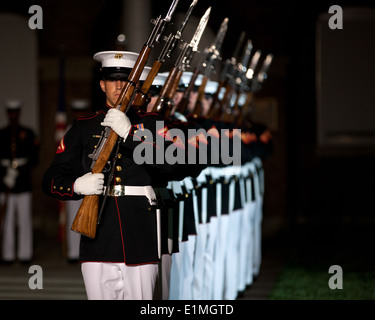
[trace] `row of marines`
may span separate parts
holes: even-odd
[[[42,188],[46,194],[59,200],[79,200],[88,195],[100,195],[102,209],[95,239],[81,235],[79,258],[87,295],[91,299],[233,299],[250,284],[259,271],[261,259],[261,227],[264,184],[262,161],[272,153],[272,137],[266,126],[252,122],[249,113],[237,113],[233,110],[246,110],[240,99],[232,100],[228,113],[212,108],[218,86],[218,82],[208,81],[205,87],[205,95],[197,96],[201,77],[197,79],[194,90],[189,94],[189,104],[184,111],[179,108],[179,98],[186,89],[191,73],[185,72],[170,104],[172,108],[167,113],[165,108],[156,108],[160,100],[160,92],[168,75],[162,73],[157,75],[148,93],[149,97],[143,105],[133,104],[126,113],[117,110],[116,101],[133,65],[137,55],[129,52],[111,51],[97,53],[93,58],[102,63],[100,85],[107,101],[101,110],[76,120],[59,144],[53,162],[44,174]],[[91,173],[93,151],[97,148],[106,126],[120,136],[115,150],[102,173]],[[216,141],[228,141],[228,159],[238,159],[229,164],[220,157],[225,150],[223,144]],[[204,161],[199,158],[199,149],[206,150]],[[163,161],[155,161],[160,155],[160,150],[165,150]],[[185,161],[175,161],[182,151]],[[150,68],[146,68],[140,80],[144,80]],[[218,146],[219,159],[212,156]],[[191,135],[189,129],[195,129],[196,135]],[[155,290],[157,280],[161,290]],[[191,158],[191,149],[196,151]]]

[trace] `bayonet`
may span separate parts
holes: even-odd
[[[180,0],[174,0],[171,5],[164,19],[164,21],[169,22],[170,22],[171,19],[176,8],[179,1]]]
[[[239,55],[245,39],[246,33],[242,31],[233,53],[232,57],[229,59],[227,59],[223,67],[221,75],[221,81],[226,82],[232,79],[235,68],[237,64],[238,57]]]
[[[272,54],[268,54],[265,59],[261,69],[258,74],[257,76],[257,80],[259,83],[263,83],[267,77],[267,73],[271,63],[273,59],[273,55]]]
[[[238,41],[232,56],[231,58],[232,64],[236,64],[237,62],[237,57],[238,57],[244,42],[246,34],[243,30],[241,33]]]
[[[163,118],[168,118],[173,107],[173,103],[172,99],[176,91],[179,82],[183,72],[187,66],[189,66],[194,54],[198,49],[198,45],[206,26],[208,21],[211,8],[210,6],[202,17],[196,30],[190,42],[191,43],[184,42],[182,49],[179,56],[174,65],[169,73],[167,78],[159,94],[159,96],[154,106],[152,111],[160,113],[165,117]]]
[[[192,12],[198,1],[199,0],[193,0],[180,26],[176,33],[173,37],[169,36],[172,38],[168,41],[170,42],[167,48],[166,53],[167,57],[171,58],[171,53],[172,53],[175,47],[177,42],[181,40],[182,34],[183,31],[190,17]]]
[[[197,29],[196,30],[194,35],[190,43],[191,48],[192,46],[192,51],[194,52],[198,51],[198,45],[205,29],[208,22],[211,10],[211,7],[209,7],[201,19]]]
[[[198,96],[194,107],[192,113],[191,113],[193,117],[200,117],[202,110],[202,102],[205,96],[205,88],[208,81],[211,73],[214,68],[216,61],[220,59],[220,50],[226,34],[229,20],[228,18],[225,18],[222,23],[216,36],[214,41],[210,47],[205,49],[204,53],[198,65],[197,70],[193,74],[192,78],[190,81],[188,89],[185,91],[183,99],[185,99],[186,101],[181,100],[182,103],[181,108],[185,110],[188,96],[190,95],[190,91],[193,89],[195,81],[198,75],[202,69],[204,70],[201,84],[198,89]]]
[[[232,121],[238,112],[238,104],[239,94],[245,83],[244,79],[246,72],[247,68],[246,68],[249,62],[253,45],[251,40],[248,40],[244,48],[242,56],[240,62],[234,66],[234,72],[233,77],[229,79],[224,97],[222,101],[223,115],[223,121]]]
[[[164,38],[165,43],[159,55],[155,60],[151,69],[146,79],[137,95],[134,100],[134,106],[139,107],[143,106],[148,99],[148,92],[152,84],[162,65],[165,61],[165,56],[170,57],[176,46],[176,43],[181,40],[181,36],[187,22],[198,0],[194,0],[191,4],[187,13],[186,14],[180,27],[175,34],[170,33],[168,37]]]
[[[272,54],[268,54],[265,59],[264,58],[263,64],[260,70],[252,81],[252,85],[250,91],[255,92],[259,90],[260,90],[261,86],[263,83],[267,78],[267,73],[271,63],[273,59],[273,55]]]
[[[201,71],[202,68],[211,69],[211,65],[209,66],[211,60],[212,65],[211,57],[213,59],[214,53],[217,53],[217,59],[219,55],[219,51],[226,31],[226,27],[228,19],[227,19],[222,23],[222,27],[220,29],[220,36],[217,36],[213,44],[210,48],[206,48],[198,64],[193,73],[188,86],[184,92],[183,96],[175,110],[172,111],[173,114],[176,110],[183,115],[188,104],[190,93],[193,89],[198,75]],[[181,67],[185,69],[189,64],[192,59],[192,54],[186,53],[185,63]],[[208,15],[211,8],[209,8],[206,13],[201,19],[201,23],[204,24],[204,28],[206,26],[208,19]],[[206,21],[202,22],[203,19],[206,19]],[[188,48],[186,44],[186,51]],[[199,29],[198,26],[196,33]],[[216,48],[219,47],[219,49]]]
[[[214,52],[218,55],[221,48],[227,31],[229,18],[225,18],[221,24],[221,25],[215,39],[213,44],[211,47]]]
[[[246,75],[246,80],[251,80],[251,84],[250,88],[247,88],[246,99],[241,108],[239,116],[237,120],[237,125],[241,126],[246,124],[246,122],[251,122],[250,116],[251,114],[251,106],[253,102],[254,97],[254,93],[261,89],[261,85],[267,77],[267,72],[271,63],[273,59],[273,54],[268,54],[264,60],[262,66],[260,70],[255,77],[253,74],[256,66],[259,60],[260,53],[259,49],[254,55],[251,62]]]
[[[160,15],[157,19],[150,20],[155,26],[146,42],[145,47],[153,47],[155,43],[159,43],[161,38],[162,38],[166,27],[169,23],[176,8],[179,1],[180,0],[173,0],[173,1],[166,15],[163,20]]]
[[[246,78],[249,80],[251,80],[253,77],[255,69],[259,61],[259,59],[261,55],[261,50],[257,50],[254,54],[252,58],[249,66],[246,73]]]
[[[249,63],[252,49],[253,48],[252,41],[250,40],[248,40],[247,45],[246,45],[242,60],[239,64],[238,68],[240,72],[246,72],[248,63]]]
[[[238,64],[235,73],[234,80],[236,85],[239,86],[243,85],[244,81],[243,77],[246,73],[250,58],[253,45],[251,40],[248,40],[246,46],[245,46],[241,61]]]
[[[210,72],[211,72],[214,67],[214,62],[221,59],[220,55],[220,51],[227,31],[229,18],[225,18],[222,23],[217,34],[215,39],[212,45],[211,46],[203,56],[202,59],[203,61],[200,66],[206,68],[205,71],[205,76],[209,77]]]
[[[177,60],[175,66],[185,69],[190,66],[190,62],[192,61],[193,57],[193,56],[198,50],[198,46],[206,26],[208,22],[211,9],[211,7],[209,7],[201,18],[199,23],[191,40],[189,44],[185,42],[182,48],[180,55]]]

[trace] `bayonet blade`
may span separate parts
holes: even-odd
[[[229,18],[225,18],[222,23],[215,39],[213,46],[216,49],[214,50],[220,51],[222,45],[227,31]]]
[[[176,8],[179,1],[180,0],[173,0],[173,1],[164,19],[164,21],[169,22],[171,19]]]
[[[267,72],[273,59],[273,55],[272,54],[268,54],[265,59],[262,66],[260,71],[259,72],[257,76],[257,80],[260,84],[261,83],[267,78]]]
[[[182,33],[186,25],[195,6],[198,1],[199,0],[193,0],[181,24],[179,29],[177,30],[175,35],[174,36],[170,35],[167,41],[166,47],[167,45],[167,47],[161,54],[164,58],[165,53],[170,59],[172,53],[174,50],[178,41],[180,41],[182,36]]]
[[[246,73],[246,78],[248,79],[252,79],[254,74],[255,69],[259,61],[259,59],[261,55],[261,51],[259,50],[257,50],[254,54],[252,58],[248,69]]]
[[[239,67],[240,71],[245,72],[246,72],[246,67],[248,64],[250,59],[251,53],[253,47],[252,42],[251,40],[248,40],[243,54],[242,60],[239,65]]]
[[[192,47],[192,51],[194,52],[198,51],[198,45],[199,43],[206,26],[208,22],[209,16],[211,11],[211,7],[209,7],[206,11],[204,15],[202,17],[197,28],[193,37],[189,45],[190,46]]]
[[[239,55],[241,49],[243,44],[244,39],[245,39],[246,34],[243,30],[241,33],[235,49],[231,59],[233,64],[235,64]]]
[[[181,38],[182,32],[186,25],[194,8],[198,1],[199,0],[193,0],[193,1],[190,6],[188,10],[178,31],[177,30],[176,39],[177,37]]]

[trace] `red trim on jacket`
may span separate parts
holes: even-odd
[[[54,187],[53,183],[53,179],[52,178],[51,185],[51,194],[55,194],[56,193],[60,195],[60,196],[64,196],[66,195],[72,197],[73,195],[73,185],[75,184],[72,184],[71,189],[71,193],[60,193],[56,188],[56,190],[52,187]]]

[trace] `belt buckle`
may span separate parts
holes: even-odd
[[[123,185],[116,185],[118,186],[113,186],[113,194],[115,197],[124,196],[125,194],[125,189]]]

